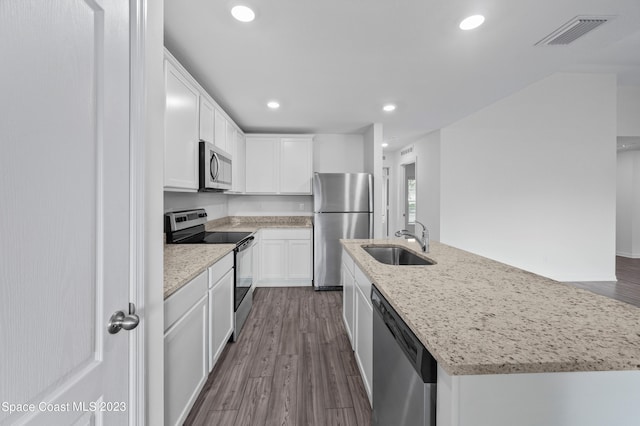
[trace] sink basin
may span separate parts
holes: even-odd
[[[437,262],[419,256],[404,248],[399,246],[363,246],[362,248],[379,262],[391,265],[433,265]]]

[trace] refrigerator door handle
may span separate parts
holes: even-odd
[[[373,179],[372,175],[369,175],[368,178],[369,183],[368,187],[369,197],[369,212],[373,212],[374,210],[374,200],[373,183]]]
[[[373,236],[374,227],[373,224],[373,213],[370,213],[369,216],[369,239],[375,238]]]

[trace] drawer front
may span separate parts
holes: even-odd
[[[260,231],[261,235],[261,239],[274,239],[285,240],[302,239],[311,240],[311,229],[307,228],[296,229],[290,228],[287,229],[283,228],[274,228],[270,229],[264,229]]]
[[[212,288],[228,271],[234,267],[234,254],[232,251],[210,267],[209,268],[209,288]]]
[[[371,297],[371,282],[367,276],[357,267],[355,267],[355,278],[356,284],[361,291],[367,303],[370,308],[372,306]]]
[[[202,297],[207,294],[208,282],[208,271],[204,271],[199,275],[180,289],[164,301],[164,329],[165,331],[181,317]]]

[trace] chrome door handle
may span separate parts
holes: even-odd
[[[108,323],[108,331],[110,334],[114,334],[118,333],[121,329],[129,330],[133,330],[138,326],[139,322],[139,316],[135,314],[135,304],[129,302],[129,315],[125,315],[124,312],[120,311],[115,312],[111,317]]]

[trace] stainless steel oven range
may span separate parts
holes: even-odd
[[[166,243],[171,244],[235,244],[234,259],[235,294],[234,299],[234,330],[232,339],[235,342],[251,310],[253,291],[253,250],[255,238],[252,232],[217,232],[206,231],[204,225],[207,221],[207,213],[203,208],[193,210],[178,211],[165,214],[165,221]]]

